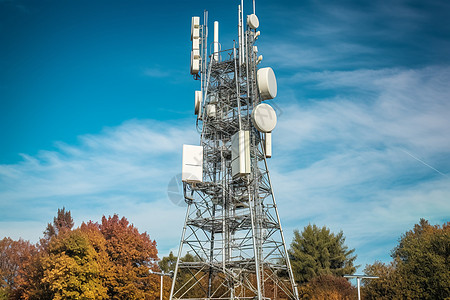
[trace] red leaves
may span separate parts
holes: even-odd
[[[157,280],[154,276],[149,276],[149,269],[154,269],[156,266],[157,255],[156,242],[151,240],[147,233],[140,234],[138,230],[124,217],[121,219],[116,215],[108,218],[103,217],[102,222],[98,227],[106,241],[105,246],[112,265],[108,271],[108,284],[110,296],[122,299],[143,299],[150,295],[155,296],[159,293],[152,288]]]
[[[22,240],[16,241],[6,238],[0,241],[0,296],[16,299],[156,299],[159,295],[159,277],[149,274],[149,269],[157,269],[157,255],[156,242],[152,240],[146,232],[141,233],[124,217],[120,218],[116,215],[102,218],[101,224],[90,221],[82,224],[79,228],[72,230],[73,222],[70,211],[58,210],[58,214],[53,223],[48,225],[41,243],[36,247]]]
[[[36,247],[29,242],[21,239],[15,241],[10,238],[5,238],[0,241],[0,288],[2,289],[6,288],[8,291],[14,289],[16,285],[15,280],[18,274],[20,266],[22,265],[24,261],[28,259],[37,252]]]

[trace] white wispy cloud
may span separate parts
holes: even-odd
[[[450,178],[450,136],[448,132],[450,107],[448,99],[450,88],[447,83],[450,79],[450,66],[434,66],[420,69],[392,69],[305,73],[294,76],[287,85],[294,90],[296,84],[308,82],[320,89],[332,89],[333,97],[301,102],[284,99],[276,99],[283,112],[273,136],[275,146],[272,173],[282,216],[288,228],[301,228],[310,222],[330,226],[335,232],[343,228],[351,247],[356,247],[362,264],[388,258],[390,248],[394,247],[400,234],[411,228],[422,217],[428,219],[433,223],[439,223],[450,218]],[[282,101],[290,102],[290,106],[284,107]]]
[[[275,100],[282,111],[278,125],[274,132],[274,155],[269,165],[288,243],[292,237],[293,228],[302,229],[308,222],[329,226],[334,232],[343,229],[350,247],[356,247],[362,264],[386,258],[400,234],[408,229],[422,217],[438,223],[450,214],[448,198],[450,194],[449,178],[441,175],[449,172],[450,139],[447,132],[450,122],[447,117],[450,109],[446,96],[450,91],[446,83],[450,78],[449,67],[429,67],[415,70],[391,69],[304,73],[284,84],[294,89],[296,84],[308,82],[320,89],[333,89],[335,96],[318,101],[300,102],[281,98]],[[0,234],[26,238],[36,241],[59,207],[64,206],[72,211],[77,224],[89,220],[99,221],[102,215],[117,213],[126,217],[142,231],[148,231],[157,242],[162,255],[177,246],[185,209],[174,204],[166,197],[169,180],[180,172],[181,148],[182,143],[198,143],[198,136],[193,126],[164,122],[131,120],[117,127],[107,128],[100,133],[81,136],[77,145],[57,143],[54,151],[42,151],[36,156],[23,155],[23,161],[17,164],[0,166],[0,200],[1,212]],[[437,172],[405,153],[406,151],[443,173]],[[366,99],[357,98],[368,91],[370,96]]]
[[[195,130],[189,130],[183,123],[173,124],[147,120],[143,121],[131,120],[117,127],[107,128],[102,133],[80,136],[78,145],[72,145],[57,143],[57,151],[42,151],[36,156],[22,155],[24,160],[17,164],[0,166],[0,204],[1,210],[0,235],[11,235],[15,238],[22,237],[36,241],[44,229],[47,222],[51,222],[57,209],[63,206],[72,211],[73,217],[78,224],[87,220],[99,221],[102,215],[118,213],[136,224],[141,231],[149,231],[153,238],[170,239],[177,240],[181,219],[172,221],[173,225],[165,226],[171,217],[183,215],[183,209],[170,202],[167,196],[167,189],[170,179],[180,173],[182,143],[198,143]]]
[[[392,144],[400,145],[405,144],[432,151],[436,149],[447,149],[450,145],[450,140],[443,130],[450,124],[447,114],[450,110],[450,104],[447,99],[450,89],[446,83],[450,76],[450,67],[436,66],[417,70],[399,69],[367,70],[324,72],[297,75],[300,80],[310,83],[318,89],[333,89],[335,94],[333,98],[318,102],[313,107],[300,108],[294,113],[306,114],[307,118],[315,117],[317,121],[310,124],[306,123],[309,128],[314,127],[329,129],[317,135],[308,134],[316,139],[328,139],[330,134],[338,139],[355,137],[355,142],[359,141],[365,143],[376,134],[380,135],[373,142],[388,141]],[[297,126],[288,123],[288,128],[303,128],[302,119],[292,117],[290,122],[298,122]],[[312,108],[321,114],[307,114]],[[295,75],[289,84],[294,85],[297,81]],[[368,138],[362,139],[358,137],[366,133]],[[292,114],[295,109],[286,109]],[[317,122],[323,123],[318,127]],[[372,92],[368,97],[367,92]]]
[[[449,86],[450,72],[448,57],[448,26],[441,26],[448,17],[448,4],[444,1],[434,1],[421,8],[404,1],[395,1],[387,3],[354,1],[346,4],[329,1],[302,1],[273,4],[269,23],[279,25],[282,31],[262,30],[260,41],[265,64],[275,68],[279,85],[279,97],[273,101],[281,111],[278,125],[273,134],[274,155],[270,162],[271,172],[283,224],[288,240],[292,239],[292,230],[312,223],[329,226],[333,231],[344,230],[348,246],[356,248],[359,264],[373,263],[376,259],[389,260],[389,252],[396,244],[401,234],[408,230],[423,217],[434,223],[448,222],[450,214],[450,181],[448,177],[450,172],[450,118]]]
[[[145,76],[157,78],[166,78],[171,76],[173,74],[169,71],[161,68],[157,68],[153,67],[154,68],[146,68],[143,73],[144,73]]]

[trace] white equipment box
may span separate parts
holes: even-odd
[[[183,145],[182,168],[182,181],[190,183],[202,182],[203,168],[203,146],[187,145]]]
[[[232,159],[231,163],[232,171],[232,177],[239,176],[250,174],[251,170],[250,159],[250,131],[241,130],[234,134],[231,138],[231,145]]]

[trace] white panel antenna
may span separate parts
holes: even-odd
[[[190,183],[197,183],[202,182],[203,170],[203,147],[201,146],[187,145],[183,145],[182,168],[182,181]]]
[[[191,26],[191,37],[192,45],[191,58],[191,62],[190,73],[193,75],[198,74],[200,70],[201,65],[200,40],[200,17],[195,16],[197,17],[192,17]]]
[[[266,158],[268,158],[272,157],[272,134],[273,133],[269,132],[265,134],[264,146],[265,154]]]
[[[250,161],[250,136],[249,131],[240,130],[235,134],[231,137],[231,161],[232,175],[233,177],[238,176],[243,176],[249,174],[251,170]]]

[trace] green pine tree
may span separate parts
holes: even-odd
[[[331,233],[327,227],[320,228],[315,225],[308,224],[300,234],[298,230],[294,230],[294,238],[289,251],[292,267],[295,279],[299,283],[304,283],[309,281],[315,277],[320,275],[329,274],[337,276],[342,276],[345,274],[353,274],[356,270],[354,263],[356,256],[354,253],[355,249],[349,250],[345,244],[345,238],[342,231],[337,234]]]

